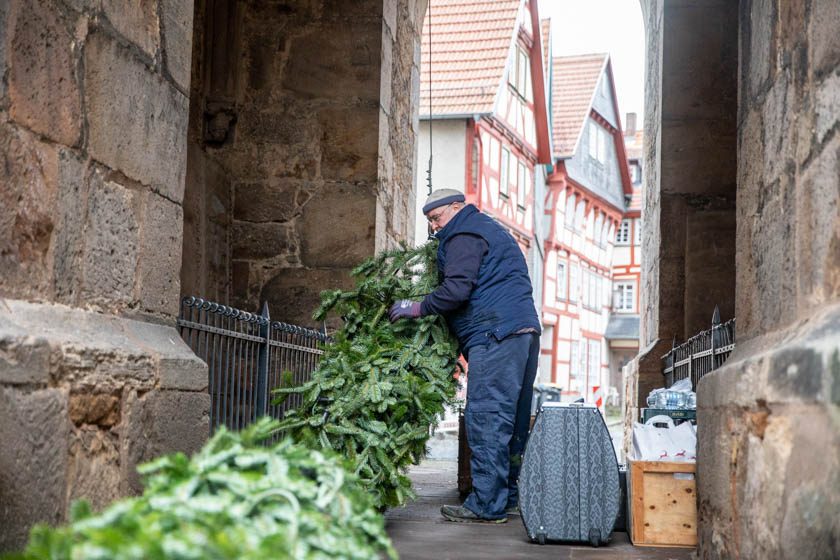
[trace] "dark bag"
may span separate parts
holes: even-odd
[[[618,514],[620,499],[619,472],[615,452],[603,417],[594,405],[580,404],[564,404],[549,402],[543,404],[528,441],[519,478],[520,512],[529,538],[542,544],[549,540],[587,542],[594,546],[608,542]]]

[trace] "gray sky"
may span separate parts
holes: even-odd
[[[644,100],[643,86],[644,82],[644,28],[639,0],[539,0],[540,18],[550,17],[554,56],[602,52],[610,53],[623,125],[626,112],[635,112],[639,114],[638,122],[641,126]]]

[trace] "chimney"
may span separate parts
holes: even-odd
[[[634,136],[636,132],[636,120],[637,116],[635,112],[631,112],[626,114],[624,134],[626,136]]]

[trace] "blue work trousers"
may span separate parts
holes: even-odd
[[[499,519],[505,517],[505,509],[518,504],[517,482],[523,453],[529,430],[532,394],[539,353],[539,336],[535,332],[510,336],[500,341],[492,339],[489,344],[476,346],[470,349],[465,419],[468,441],[472,454],[471,467],[473,489],[463,505],[484,519]]]

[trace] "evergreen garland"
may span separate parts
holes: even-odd
[[[414,319],[404,319],[391,324],[386,316],[390,305],[398,299],[419,299],[437,287],[436,240],[416,249],[403,248],[382,253],[360,265],[352,273],[356,280],[356,289],[348,292],[338,290],[322,292],[322,304],[313,316],[321,321],[332,311],[345,320],[309,381],[301,386],[278,389],[277,405],[293,392],[303,394],[303,403],[299,408],[288,412],[279,429],[289,432],[295,441],[311,447],[333,449],[355,464],[355,473],[368,488],[379,508],[400,505],[414,495],[406,472],[409,465],[418,463],[425,454],[430,426],[436,423],[446,405],[454,400],[457,383],[453,376],[457,366],[458,347],[444,320],[437,315]]]

